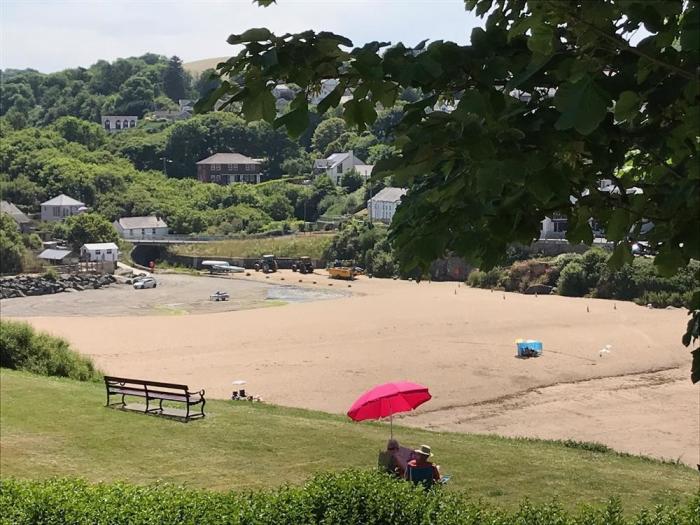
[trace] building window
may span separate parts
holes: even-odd
[[[94,252],[98,255],[101,254],[101,250],[97,250]]]
[[[136,124],[135,120],[131,120],[129,124],[129,127],[134,128]]]
[[[342,174],[342,164],[341,164],[337,166],[337,172],[338,174]]]
[[[105,120],[104,124],[104,128],[108,131],[110,130],[111,126],[111,124],[110,120]]]
[[[156,233],[156,229],[154,228],[152,228],[152,234],[155,234]]]
[[[144,235],[145,233],[145,229],[142,228],[141,231],[141,235]]]
[[[228,164],[228,169],[232,171],[233,170],[235,169],[233,164]]]
[[[254,170],[256,166],[255,164],[246,164],[245,167],[246,171],[254,171]]]
[[[116,120],[115,123],[115,129],[119,130],[120,128],[121,130],[121,120]]]
[[[58,217],[60,217],[60,209],[58,208],[53,208],[53,216]]]
[[[553,231],[559,233],[565,233],[567,230],[567,220],[556,220],[554,221],[553,222]]]
[[[111,254],[112,252],[112,250],[111,249],[107,249],[106,252],[107,254]]]

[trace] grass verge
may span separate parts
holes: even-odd
[[[4,369],[0,371],[0,475],[36,479],[60,476],[76,476],[92,481],[124,481],[141,484],[162,480],[191,487],[220,490],[272,488],[288,483],[299,483],[318,473],[376,466],[377,454],[388,438],[388,425],[373,423],[352,423],[342,416],[256,403],[211,401],[206,404],[207,418],[187,424],[156,417],[105,408],[103,385],[33,375]],[[395,435],[407,447],[430,443],[444,472],[453,476],[447,490],[465,490],[471,497],[511,508],[526,497],[535,502],[549,502],[555,495],[569,509],[580,503],[604,504],[611,495],[618,495],[630,511],[691,496],[698,486],[698,473],[687,467],[609,453],[566,447],[559,443],[451,433],[440,433],[397,427]]]
[[[264,254],[270,253],[280,257],[292,257],[307,256],[317,259],[321,258],[324,250],[331,242],[333,234],[310,234],[308,235],[293,235],[278,237],[242,239],[236,239],[207,243],[171,246],[170,250],[173,254],[208,257],[225,257],[236,258],[259,257]]]

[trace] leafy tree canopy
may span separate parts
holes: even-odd
[[[446,253],[456,253],[485,268],[499,262],[511,242],[528,243],[537,236],[541,219],[556,212],[569,218],[568,240],[575,243],[592,241],[591,221],[601,224],[616,247],[609,263],[615,268],[632,259],[631,243],[644,240],[656,251],[655,264],[662,273],[670,274],[700,255],[700,171],[698,162],[700,11],[697,0],[638,1],[536,0],[465,0],[466,8],[486,17],[484,28],[473,29],[469,46],[441,40],[409,47],[374,41],[356,49],[347,38],[327,32],[277,35],[264,28],[250,29],[227,40],[244,48],[218,68],[222,85],[197,105],[200,111],[210,110],[220,98],[239,105],[248,120],[263,119],[298,135],[308,126],[308,95],[317,90],[324,79],[339,79],[338,87],[316,106],[320,114],[340,104],[341,96],[350,88],[354,97],[341,106],[346,125],[362,130],[376,122],[378,106],[390,107],[407,87],[421,93],[422,99],[407,105],[393,136],[398,155],[379,164],[379,176],[393,175],[394,183],[410,188],[394,219],[391,234],[402,269],[423,268]],[[276,118],[270,88],[280,81],[301,87],[287,114]],[[700,295],[696,293],[691,307],[696,311],[683,343],[699,335]],[[601,179],[611,180],[615,191],[599,191]],[[700,379],[700,350],[696,350],[694,380]],[[647,220],[653,222],[652,229],[641,229]],[[647,35],[639,41],[632,41],[635,34]]]

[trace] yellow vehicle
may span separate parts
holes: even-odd
[[[355,277],[362,274],[362,271],[355,267],[332,267],[328,269],[328,273],[331,278],[349,280],[354,280]]]

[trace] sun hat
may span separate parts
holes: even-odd
[[[432,457],[433,455],[431,451],[431,447],[427,445],[421,445],[419,449],[415,449],[414,452],[418,454],[420,454],[427,457]]]

